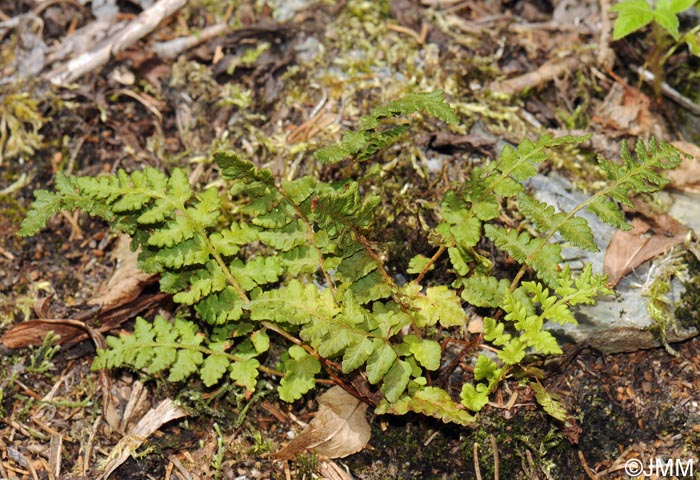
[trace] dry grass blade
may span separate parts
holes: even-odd
[[[165,399],[158,406],[148,411],[136,425],[131,430],[128,435],[124,436],[114,448],[107,460],[102,466],[103,474],[100,478],[105,480],[157,430],[164,424],[187,415],[185,411],[179,407],[170,399]]]

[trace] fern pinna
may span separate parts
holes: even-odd
[[[537,165],[548,157],[548,150],[582,140],[544,136],[535,142],[523,141],[517,148],[505,147],[496,161],[472,170],[469,180],[448,190],[437,212],[441,219],[430,236],[437,250],[431,258],[416,254],[405,270],[416,277],[403,285],[397,284],[370,240],[379,198],[363,192],[352,178],[328,184],[307,176],[288,182],[228,151],[214,155],[228,189],[193,190],[183,169],[176,169],[168,176],[152,168],[96,178],[57,176],[55,192],[40,191],[19,233],[36,234],[56,211],[77,209],[108,219],[116,229],[131,235],[143,272],[160,274],[160,288],[180,304],[191,305],[204,324],[179,315],[173,321],[137,319],[134,333],[107,338],[109,349],[98,352],[93,368],[128,366],[154,374],[167,372],[172,382],[197,374],[207,387],[228,379],[249,390],[255,390],[259,372],[284,372],[277,391],[284,401],[296,400],[315,386],[315,379],[324,369],[338,379],[359,369],[381,394],[376,411],[396,413],[415,411],[465,425],[472,423],[496,386],[530,352],[549,354],[561,352],[555,340],[543,327],[544,322],[576,322],[570,308],[608,293],[605,278],[592,272],[589,266],[577,275],[561,265],[561,245],[551,241],[556,233],[573,246],[596,249],[588,223],[576,215],[584,207],[620,229],[627,226],[615,203],[625,203],[632,194],[657,190],[665,182],[656,169],[671,168],[680,160],[676,151],[664,143],[637,144],[637,160],[625,149],[622,166],[601,159],[601,166],[610,178],[609,185],[571,212],[560,212],[534,198],[521,183],[537,173]],[[323,163],[369,160],[374,153],[403,138],[407,126],[393,119],[414,112],[430,114],[447,123],[456,123],[456,116],[439,92],[410,95],[377,109],[360,121],[360,131],[347,133],[340,144],[320,150],[316,157]],[[495,355],[477,354],[472,375],[464,382],[459,400],[432,382],[443,363],[442,340],[462,334],[467,303],[494,313],[484,321],[483,339]],[[496,277],[492,259],[484,257],[477,245],[485,237],[523,267],[513,279]],[[506,197],[541,236],[504,228],[498,222]],[[291,343],[275,370],[264,365],[272,339],[270,331]],[[429,285],[422,284],[426,274],[446,252],[451,269]],[[561,419],[563,410],[536,382],[532,385],[546,410]],[[538,279],[520,282],[526,271],[532,271]]]

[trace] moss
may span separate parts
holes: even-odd
[[[696,256],[689,252],[686,256],[688,271],[690,275],[687,281],[684,282],[684,291],[681,295],[681,301],[674,313],[681,326],[686,328],[693,327],[700,329],[700,261]]]
[[[27,91],[28,86],[24,83],[16,82],[5,87],[0,97],[0,165],[4,159],[9,159],[24,155],[33,155],[41,146],[43,138],[39,132],[47,119],[41,114],[39,101],[34,98],[33,86],[29,85],[29,91]]]
[[[468,430],[452,425],[447,425],[424,418],[409,416],[405,418],[389,417],[380,422],[375,422],[370,443],[372,449],[367,449],[349,458],[348,463],[351,470],[357,478],[394,478],[399,479],[420,478],[451,479],[474,478],[474,443],[478,444],[478,462],[482,478],[494,478],[496,468],[491,438],[495,439],[498,452],[498,470],[501,478],[520,479],[534,478],[533,473],[547,472],[550,478],[576,478],[580,473],[580,465],[571,452],[570,446],[564,434],[556,423],[542,411],[518,410],[512,418],[506,418],[501,410],[487,409],[481,416],[478,428]],[[377,423],[384,424],[380,429]]]

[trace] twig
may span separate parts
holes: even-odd
[[[192,477],[175,455],[169,455],[168,459],[177,469],[181,474],[185,480],[192,480],[193,477]]]
[[[82,475],[85,477],[89,468],[90,462],[90,458],[92,450],[94,443],[95,436],[98,430],[99,425],[103,418],[102,414],[99,414],[93,423],[92,428],[90,431],[85,449],[84,456],[82,468]]]
[[[421,27],[421,31],[419,33],[410,28],[399,25],[393,25],[391,24],[387,25],[387,29],[400,33],[406,34],[412,37],[416,41],[418,45],[424,45],[426,41],[428,32],[428,28],[426,24],[422,23]]]
[[[478,458],[478,444],[476,441],[473,446],[473,455],[475,474],[476,476],[476,480],[482,480],[479,463]]]
[[[700,105],[683,96],[683,95],[665,82],[661,83],[661,93],[684,108],[690,111],[695,115],[700,115]],[[637,72],[646,83],[654,85],[655,75],[651,72],[640,67],[633,66],[632,69]]]
[[[442,245],[437,251],[430,259],[428,263],[420,273],[419,275],[414,281],[415,284],[420,284],[426,274],[439,258],[448,248]]]
[[[490,434],[490,438],[493,452],[494,464],[494,480],[499,480],[499,455],[498,448],[495,436],[492,434]]]
[[[610,36],[611,26],[609,16],[610,0],[599,0],[601,25],[599,47],[597,57],[597,64],[606,69],[612,69],[615,62],[615,57],[614,53],[610,47]]]
[[[55,84],[71,83],[83,75],[100,67],[108,62],[112,56],[121,52],[137,41],[150,33],[159,25],[161,21],[174,13],[186,4],[188,0],[160,0],[144,11],[123,29],[106,39],[93,49],[48,72],[45,78]]]
[[[584,470],[588,477],[592,480],[599,480],[599,476],[594,472],[591,470],[586,461],[582,451],[578,449],[578,456]]]
[[[536,87],[541,84],[547,82],[568,72],[578,70],[594,62],[593,56],[589,53],[577,54],[573,53],[562,60],[549,61],[543,64],[536,70],[502,82],[496,81],[491,83],[487,88],[491,91],[508,95],[513,95],[530,88]]]
[[[164,42],[157,42],[153,44],[153,49],[158,56],[164,59],[173,59],[186,50],[190,49],[222,34],[229,30],[229,26],[224,23],[219,23],[205,28],[200,31],[196,34],[177,38]]]

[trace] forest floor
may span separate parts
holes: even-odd
[[[22,238],[16,234],[37,189],[52,189],[57,173],[91,175],[153,166],[165,170],[187,167],[192,183],[207,184],[217,178],[212,152],[230,148],[283,177],[313,172],[332,177],[333,169],[318,169],[312,152],[336,140],[374,107],[411,92],[442,89],[464,124],[448,132],[427,121],[380,161],[395,161],[394,172],[409,187],[425,192],[434,185],[426,158],[436,152],[457,166],[495,156],[503,145],[539,135],[593,134],[586,155],[565,155],[545,167],[565,173],[576,186],[589,184],[594,168],[585,162],[595,154],[619,158],[619,142],[639,137],[700,142],[700,118],[651,91],[631,66],[644,66],[655,50],[646,31],[610,44],[610,22],[601,22],[601,3],[529,0],[506,2],[418,0],[314,2],[196,0],[181,8],[175,0],[157,3],[173,6],[173,14],[159,18],[151,32],[129,38],[115,55],[84,70],[70,59],[98,44],[100,21],[114,30],[137,24],[150,1],[98,2],[17,0],[0,2],[0,256],[0,335],[23,324],[29,327],[0,346],[0,479],[94,479],[112,462],[114,479],[401,478],[562,479],[700,478],[700,337],[675,345],[676,357],[661,348],[611,355],[571,344],[547,371],[542,385],[559,396],[576,423],[564,425],[547,415],[534,400],[532,390],[507,381],[470,429],[418,416],[371,416],[372,436],[366,449],[348,457],[325,462],[309,454],[294,461],[279,461],[272,456],[309,422],[317,408],[314,396],[288,405],[264,389],[249,397],[229,385],[210,390],[147,378],[126,370],[108,373],[112,387],[125,401],[116,418],[124,431],[160,400],[174,397],[187,406],[187,416],[164,425],[139,442],[135,454],[115,461],[125,449],[121,434],[109,427],[101,391],[108,374],[89,370],[96,348],[75,322],[91,322],[105,334],[133,328],[134,317],[174,311],[174,303],[146,278],[136,296],[113,299],[109,308],[99,308],[106,284],[128,254],[105,222],[82,214],[60,213],[36,237]],[[685,96],[700,95],[700,61],[680,47],[664,66],[667,82]],[[648,465],[658,459],[677,461],[695,471],[686,476],[650,471]],[[384,233],[412,240],[410,226],[399,213]],[[193,43],[180,51],[170,40],[188,36]],[[43,340],[50,330],[64,333],[60,343]],[[639,460],[645,471],[629,475]],[[389,253],[401,257],[401,245]],[[85,36],[92,25],[96,38]]]

